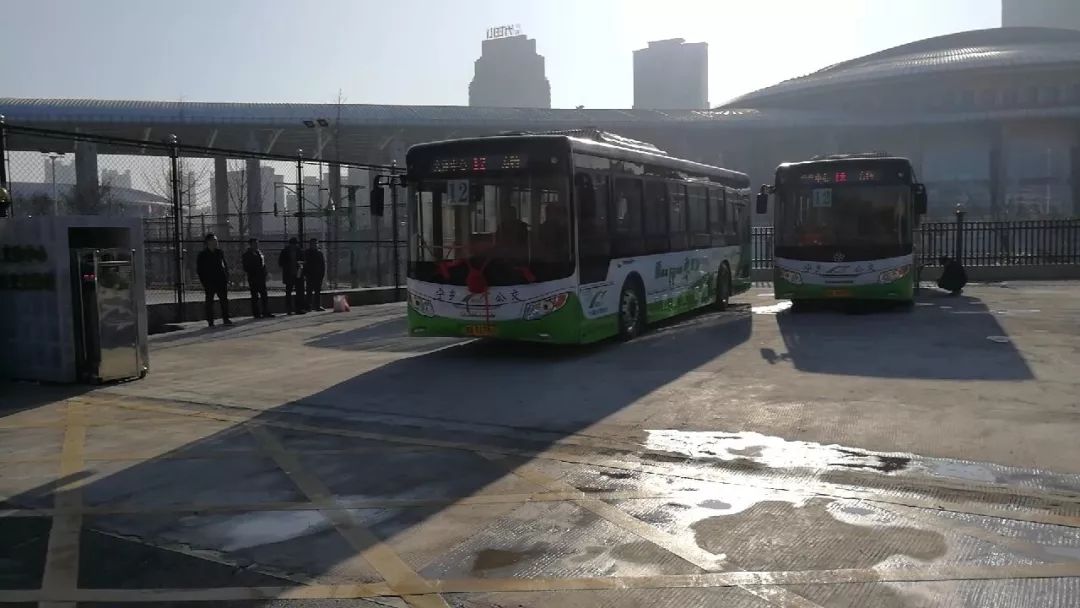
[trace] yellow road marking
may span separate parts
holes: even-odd
[[[48,517],[63,513],[77,513],[83,515],[120,515],[223,513],[249,512],[318,510],[324,508],[323,504],[307,501],[270,501],[253,503],[146,505],[124,503],[84,506],[67,510],[52,508],[33,508],[0,510],[0,517]],[[588,495],[575,489],[569,492],[548,492],[501,494],[479,494],[457,497],[423,498],[338,498],[335,502],[339,508],[356,509],[379,508],[426,508],[436,506],[467,505],[522,504],[533,502],[558,502],[579,500]],[[686,493],[611,492],[607,493],[596,493],[596,497],[625,500],[660,499],[673,500],[687,495]]]
[[[127,603],[134,602],[190,602],[271,599],[358,599],[399,595],[403,592],[477,593],[650,589],[703,588],[726,587],[766,588],[796,585],[839,585],[859,583],[881,583],[1008,580],[1074,578],[1080,577],[1080,562],[1011,566],[941,565],[882,568],[758,572],[721,572],[686,575],[660,575],[636,577],[586,577],[557,579],[545,578],[423,580],[418,583],[403,583],[398,589],[384,583],[265,587],[238,587],[191,589],[81,589],[64,591],[26,590],[0,591],[0,603],[45,601]]]
[[[82,505],[81,486],[76,482],[70,486],[58,488],[54,493],[54,506],[61,512],[52,518],[52,525],[49,535],[42,586],[45,590],[62,592],[76,589],[78,584],[79,548],[82,520],[80,512]],[[81,404],[68,402],[65,413],[66,427],[60,456],[59,475],[64,478],[82,471],[84,466],[83,456],[85,441],[85,413]],[[40,608],[74,608],[74,604],[62,602],[43,602]]]
[[[402,593],[403,599],[411,605],[421,608],[431,607],[450,608],[440,596],[431,594],[423,578],[410,567],[384,542],[359,522],[351,512],[339,505],[330,491],[317,477],[306,470],[295,455],[286,449],[269,430],[261,426],[248,425],[248,429],[270,456],[309,500],[324,507],[321,512],[360,555],[369,564],[384,578],[391,588],[406,586],[417,589],[411,593]]]
[[[838,484],[818,482],[810,478],[800,481],[797,487],[784,486],[775,480],[749,478],[716,472],[699,477],[673,472],[669,469],[648,463],[630,463],[593,454],[580,454],[564,451],[556,444],[543,451],[480,445],[461,442],[426,439],[260,419],[214,412],[205,412],[165,406],[106,401],[102,404],[123,408],[182,415],[275,428],[394,443],[544,459],[637,472],[646,472],[668,477],[795,494],[802,496],[812,495],[836,499],[850,499],[987,516],[1005,519],[1080,528],[1080,517],[1030,508],[1018,508],[987,506],[976,504],[969,500],[932,497],[889,495],[876,490],[854,490]],[[1040,494],[1032,497],[1061,502],[1077,502],[1067,497],[1049,494]],[[965,484],[939,487],[943,489],[969,489]],[[1024,496],[1023,491],[1019,490],[1017,495]]]
[[[604,501],[586,494],[567,482],[554,479],[530,467],[528,462],[517,461],[497,454],[486,453],[482,455],[490,460],[503,464],[514,474],[549,491],[565,494],[577,493],[578,497],[574,502],[620,528],[658,546],[706,572],[723,569],[724,558],[695,547],[688,547],[670,535],[656,528]]]
[[[606,502],[593,497],[586,497],[574,502],[614,525],[639,537],[677,556],[705,572],[715,572],[735,565],[731,559],[725,556],[719,556],[695,546],[689,545]],[[514,474],[526,480],[554,491],[570,491],[578,489],[568,482],[552,478],[538,471],[527,461],[514,463],[512,459],[498,455],[484,454],[488,459],[508,465]],[[816,604],[789,590],[777,587],[764,592],[739,586],[745,590],[774,605],[784,608],[822,608]]]
[[[1047,562],[1054,562],[1063,556],[1049,552],[1047,547],[1018,536],[1009,536],[981,527],[976,524],[954,519],[949,519],[935,515],[926,510],[896,505],[878,505],[881,509],[892,512],[911,520],[927,528],[933,529],[943,533],[952,533],[977,539],[996,545],[1006,547],[1013,551]]]
[[[184,420],[185,416],[175,414],[167,417],[127,418],[115,419],[95,417],[84,421],[84,426],[91,428],[118,426],[181,424],[190,423],[190,420]],[[50,428],[63,428],[67,425],[65,420],[51,420],[53,421],[28,422],[10,421],[0,422],[0,430],[16,430]],[[84,405],[88,404],[87,400],[72,401],[68,403]],[[105,405],[114,405],[110,402]]]

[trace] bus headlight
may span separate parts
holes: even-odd
[[[907,276],[911,269],[911,264],[906,264],[901,266],[881,272],[878,279],[880,284],[885,284],[893,282]]]
[[[416,312],[421,315],[429,317],[434,316],[434,312],[432,302],[428,299],[418,296],[415,294],[410,294],[409,297],[411,308]]]
[[[802,285],[802,278],[801,273],[794,271],[784,269],[780,269],[780,278],[785,281],[792,284],[798,285]]]
[[[562,308],[568,300],[569,293],[564,292],[556,295],[526,304],[523,316],[524,320],[536,320],[548,315]]]

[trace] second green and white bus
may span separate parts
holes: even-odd
[[[837,155],[809,161],[782,164],[777,168],[774,185],[761,187],[756,206],[758,213],[767,213],[769,192],[774,193],[773,234],[774,291],[777,299],[790,299],[796,304],[806,301],[827,299],[913,302],[917,272],[913,236],[918,222],[926,209],[925,187],[916,182],[911,164],[907,159],[878,153]]]
[[[650,323],[707,305],[726,306],[729,298],[750,285],[750,182],[745,174],[675,158],[648,144],[590,129],[557,133],[504,135],[414,145],[407,153],[410,235],[408,270],[408,329],[413,336],[466,336],[557,343],[589,343],[613,336],[634,337]]]

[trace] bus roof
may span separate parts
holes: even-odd
[[[419,144],[410,147],[409,152],[447,145],[467,145],[498,141],[505,142],[565,141],[572,151],[620,160],[653,164],[693,173],[727,182],[740,187],[750,187],[749,177],[743,173],[671,156],[651,144],[596,130],[596,135],[591,134],[592,128],[552,133],[516,133],[438,141]]]
[[[840,154],[814,158],[809,160],[783,163],[777,167],[777,173],[794,168],[823,165],[844,164],[853,162],[864,163],[880,163],[884,164],[901,163],[911,164],[909,159],[905,157],[889,156],[884,153],[862,153],[858,154]]]

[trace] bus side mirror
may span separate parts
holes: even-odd
[[[768,213],[768,205],[769,195],[764,185],[761,191],[757,194],[756,201],[756,213],[760,215]]]
[[[385,196],[383,186],[375,185],[372,189],[370,195],[370,211],[373,216],[383,217]]]
[[[914,212],[916,216],[926,215],[928,207],[927,195],[925,187],[923,184],[915,184],[913,187]]]

